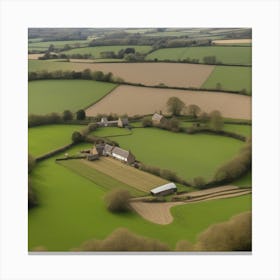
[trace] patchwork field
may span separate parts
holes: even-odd
[[[111,188],[113,187],[121,187],[124,188],[123,184],[127,186],[125,188],[129,190],[136,195],[143,195],[148,193],[152,188],[168,183],[169,182],[161,178],[145,172],[139,170],[125,164],[117,160],[110,158],[103,157],[98,160],[92,162],[85,160],[78,160],[62,161],[61,164],[70,168],[75,171],[79,174],[88,178],[89,178],[99,185],[104,185],[104,182],[106,182],[106,177],[116,180],[115,184],[110,184]],[[102,180],[96,179],[102,175]],[[119,186],[118,182],[122,184]],[[135,188],[138,191],[134,191]],[[109,183],[108,186],[109,189]]]
[[[225,66],[216,66],[212,73],[211,74],[202,86],[202,88],[209,88],[207,89],[217,88],[217,84],[220,83],[221,88],[224,90],[234,90],[239,91],[245,89],[248,95],[251,95],[252,87],[252,69],[251,67]]]
[[[39,195],[40,199],[40,207],[33,209],[28,212],[28,244],[29,250],[37,246],[44,246],[50,251],[67,251],[78,246],[86,240],[94,238],[100,239],[104,238],[108,235],[115,229],[119,227],[125,227],[134,232],[148,237],[155,238],[167,243],[173,248],[178,240],[185,239],[193,242],[198,234],[212,224],[228,220],[231,216],[251,209],[251,195],[227,199],[224,199],[174,207],[171,211],[174,218],[173,224],[165,226],[154,224],[145,220],[135,213],[129,213],[121,215],[113,214],[106,210],[105,204],[103,198],[105,194],[105,190],[91,181],[54,162],[54,157],[39,163],[32,175],[32,183]],[[70,153],[75,153],[85,147],[85,145],[80,145],[68,151]]]
[[[101,82],[82,80],[42,80],[40,81],[32,81],[28,83],[28,110],[29,114],[45,114],[53,112],[57,112],[61,113],[66,109],[74,112],[80,109],[82,109],[92,104],[110,92],[116,85],[114,84]]]
[[[67,51],[65,51],[61,52],[67,55],[79,54],[83,55],[84,54],[90,54],[95,58],[100,58],[102,57],[101,53],[104,52],[112,51],[113,52],[116,54],[122,49],[130,48],[134,48],[135,50],[135,52],[143,53],[143,54],[148,52],[151,50],[151,46],[126,45],[123,45],[119,46],[105,46],[89,47],[72,49]]]
[[[32,154],[35,157],[37,157],[54,150],[71,143],[71,137],[73,132],[81,130],[85,126],[77,125],[44,125],[46,126],[41,126],[30,128],[28,130],[28,152]]]
[[[181,99],[186,105],[197,104],[203,111],[208,112],[215,110],[219,110],[224,117],[247,119],[251,119],[251,97],[241,95],[217,92],[204,92],[169,89],[148,88],[123,85],[119,86],[103,99],[86,110],[87,116],[93,116],[99,113],[104,114],[110,112],[118,114],[127,114],[131,116],[138,114],[140,115],[151,114],[157,111],[167,112],[166,103],[170,97],[175,96]]]
[[[136,159],[146,164],[172,170],[185,179],[190,180],[198,176],[204,176],[207,180],[211,178],[218,167],[235,156],[244,144],[243,142],[230,138],[226,137],[202,134],[190,135],[179,133],[174,133],[154,128],[136,128],[131,135],[123,136],[116,136],[112,139],[120,144],[122,148],[129,150],[136,156]],[[93,133],[98,136],[106,136],[111,135],[110,128],[101,128]]]
[[[180,60],[189,58],[190,59],[198,59],[200,63],[203,63],[203,58],[207,56],[215,56],[217,61],[225,64],[244,65],[251,65],[252,61],[251,54],[251,47],[235,47],[225,46],[227,47],[219,46],[206,46],[202,47],[195,47],[173,48],[166,48],[157,50],[147,55],[146,60],[152,60],[156,59],[161,60]]]
[[[62,48],[66,45],[68,45],[72,47],[80,47],[87,46],[89,42],[88,40],[74,40],[70,41],[55,41],[37,42],[30,42],[28,45],[28,50],[31,51],[44,51],[48,49],[50,45],[54,45],[55,48]]]
[[[200,87],[207,79],[213,70],[215,66],[205,65],[189,64],[167,63],[76,63],[49,61],[29,60],[29,72],[46,70],[50,71],[61,70],[72,70],[81,71],[88,68],[94,71],[112,72],[114,76],[123,78],[126,82],[137,83],[141,83],[147,85],[158,85],[162,83],[168,86],[187,87]]]

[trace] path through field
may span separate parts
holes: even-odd
[[[119,86],[99,102],[88,108],[86,111],[86,116],[95,116],[98,114],[115,113],[119,115],[127,114],[131,116],[139,114],[139,115],[152,114],[157,111],[162,111],[163,113],[167,113],[166,103],[169,98],[175,96],[181,99],[186,105],[195,104],[199,106],[204,111],[209,113],[214,110],[219,110],[224,117],[243,119],[251,119],[251,97],[242,95],[218,92],[211,92],[193,91],[170,89],[149,88],[123,85]]]
[[[173,202],[148,202],[136,201],[140,199],[139,198],[135,200],[130,203],[133,209],[140,215],[145,219],[151,222],[164,225],[172,223],[173,217],[170,211],[171,207],[180,205],[188,203],[197,203],[217,199],[221,199],[239,196],[251,193],[251,189],[240,189],[235,186],[223,186],[221,187],[188,193],[191,198],[187,201],[181,202],[183,201]],[[180,195],[176,196],[180,198]]]

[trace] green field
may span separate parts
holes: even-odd
[[[252,134],[252,126],[248,125],[232,124],[224,124],[223,130],[227,131],[232,132],[243,135],[247,137],[250,137]]]
[[[116,84],[93,81],[81,80],[42,80],[40,81],[32,81],[28,83],[28,110],[29,114],[45,114],[53,112],[57,112],[61,113],[66,109],[74,112],[80,109],[82,109],[90,105],[103,97],[116,87]]]
[[[44,125],[46,126],[41,126],[30,128],[28,130],[28,152],[35,157],[37,157],[71,143],[72,142],[71,137],[73,132],[81,130],[85,126],[79,125]]]
[[[158,239],[170,245],[172,250],[178,240],[186,239],[193,242],[198,234],[212,224],[228,220],[231,216],[251,209],[251,195],[178,206],[172,209],[174,220],[172,224],[163,226],[154,224],[143,219],[135,213],[129,213],[120,215],[111,213],[107,211],[103,200],[105,193],[104,189],[83,177],[60,165],[55,163],[53,157],[38,164],[32,175],[32,183],[38,194],[40,199],[40,206],[28,212],[28,244],[29,250],[37,246],[44,246],[51,251],[66,251],[78,246],[85,241],[92,238],[103,239],[115,229],[121,227],[125,227],[135,233]],[[72,154],[89,145],[80,145],[67,151]]]
[[[89,42],[88,40],[74,40],[70,41],[55,41],[37,42],[30,42],[28,45],[28,50],[31,51],[44,51],[48,49],[51,44],[54,45],[55,48],[62,48],[66,45],[68,45],[71,47],[80,47],[87,46]]]
[[[131,45],[133,46],[126,45],[122,45],[124,46],[100,46],[94,47],[78,48],[66,51],[63,52],[63,53],[68,55],[77,54],[82,54],[80,55],[86,54],[90,54],[95,58],[101,58],[101,52],[109,51],[113,51],[116,55],[121,49],[130,48],[135,48],[135,51],[141,53],[146,53],[151,50],[151,46],[137,46]]]
[[[31,72],[41,71],[45,70],[47,71],[66,70],[74,70],[73,64],[68,62],[61,62],[58,60],[28,60],[28,71]]]
[[[216,61],[226,64],[247,65],[251,65],[251,47],[235,47],[213,46],[207,46],[205,47],[195,47],[173,48],[168,48],[160,49],[156,51],[149,54],[145,59],[151,60],[155,59],[162,60],[180,60],[189,58],[190,59],[199,59],[199,63],[203,63],[203,57],[210,56],[216,56]]]
[[[203,134],[189,135],[181,133],[174,133],[154,128],[135,128],[132,135],[124,136],[118,136],[111,138],[117,142],[125,149],[130,149],[132,153],[136,156],[136,159],[146,164],[172,170],[185,179],[190,180],[198,176],[202,176],[207,179],[211,179],[218,167],[235,156],[244,144],[243,142],[227,137]],[[110,128],[102,128],[93,133],[99,136],[105,136],[112,135]]]
[[[246,89],[247,94],[251,95],[252,87],[252,68],[250,67],[227,66],[226,66],[216,66],[214,70],[202,86],[202,88],[213,89],[217,88],[217,83],[220,83],[223,90],[232,90],[239,91],[243,89]]]

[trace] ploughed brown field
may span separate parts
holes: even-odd
[[[37,60],[38,58],[43,56],[45,54],[40,53],[38,54],[28,54],[28,59],[33,60]]]
[[[215,67],[210,65],[206,65],[171,63],[82,63],[80,59],[80,63],[71,62],[73,70],[80,71],[88,68],[94,71],[98,70],[106,73],[111,72],[115,77],[119,77],[128,82],[154,86],[162,83],[171,87],[194,87],[199,88],[207,79]]]
[[[244,44],[252,43],[252,39],[231,39],[227,40],[214,40],[213,43],[217,45],[222,44],[242,44],[246,43]]]
[[[119,86],[104,98],[95,104],[86,109],[86,116],[95,116],[98,114],[102,114],[115,113],[119,115],[126,114],[130,116],[150,114],[161,111],[167,113],[166,103],[169,98],[175,96],[181,99],[186,105],[195,104],[199,106],[203,111],[208,112],[215,110],[219,110],[224,117],[243,119],[251,119],[251,97],[242,95],[218,92],[196,91],[169,89],[149,88],[133,86],[123,85]]]

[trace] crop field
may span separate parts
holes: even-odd
[[[132,194],[137,195],[143,195],[148,193],[152,188],[168,183],[169,182],[161,178],[134,168],[123,163],[115,159],[102,157],[99,160],[91,162],[86,160],[79,160],[61,161],[62,165],[66,166],[75,171],[79,174],[86,177],[90,179],[101,186],[105,184],[108,180],[112,179],[116,182],[111,182],[106,185],[107,189],[110,189],[118,187],[128,189]]]
[[[247,119],[251,119],[251,97],[242,95],[217,92],[205,92],[168,89],[150,88],[120,85],[103,99],[86,110],[87,116],[94,116],[99,113],[101,114],[105,114],[109,112],[115,113],[120,115],[125,114],[132,116],[137,114],[141,115],[150,114],[161,110],[163,113],[167,113],[166,103],[169,98],[175,96],[181,99],[186,105],[197,104],[203,111],[208,112],[215,110],[219,110],[224,117]]]
[[[37,42],[33,42],[28,44],[28,50],[37,51],[44,51],[48,49],[51,44],[54,45],[55,48],[62,48],[66,45],[68,45],[72,47],[80,47],[87,46],[89,42],[88,40],[74,40],[70,41],[55,41]]]
[[[226,40],[216,40],[212,41],[213,44],[218,45],[245,45],[243,44],[247,45],[251,45],[252,43],[252,39],[228,39]]]
[[[29,114],[45,114],[53,112],[57,112],[62,113],[65,109],[75,112],[88,106],[95,102],[110,92],[116,85],[114,84],[94,81],[80,80],[42,80],[40,81],[31,81],[28,85],[28,92],[29,96],[28,101],[28,110]]]
[[[81,130],[85,126],[79,125],[47,125],[34,127],[28,129],[28,152],[35,157],[37,157],[54,150],[71,143],[72,142],[71,137],[73,132]]]
[[[195,47],[173,48],[168,48],[160,49],[147,55],[146,59],[149,60],[157,59],[160,60],[180,60],[189,58],[190,59],[199,59],[199,63],[203,63],[203,58],[207,56],[215,56],[217,61],[226,64],[247,65],[251,65],[251,47],[233,47],[211,46],[204,47]]]
[[[91,181],[61,165],[55,163],[53,157],[38,164],[32,175],[32,183],[40,198],[40,207],[30,210],[28,214],[28,244],[29,250],[37,246],[44,246],[50,251],[67,251],[78,246],[85,241],[93,238],[102,239],[108,235],[115,229],[121,227],[125,227],[135,233],[149,237],[158,239],[170,245],[172,250],[178,240],[186,239],[193,242],[198,234],[212,224],[228,220],[231,216],[251,209],[251,195],[219,200],[203,202],[190,205],[183,205],[174,207],[171,211],[175,219],[172,224],[165,226],[154,224],[145,220],[135,213],[130,213],[119,215],[113,214],[106,210],[105,204],[103,198],[106,191]],[[87,146],[80,145],[68,151],[71,155]]]
[[[151,50],[151,46],[147,46],[129,45],[125,45],[121,46],[103,46],[89,47],[72,49],[67,51],[65,51],[61,52],[67,55],[79,54],[83,55],[86,54],[90,54],[95,58],[102,58],[101,53],[104,52],[112,51],[113,52],[116,54],[122,49],[130,48],[134,48],[135,50],[135,52],[143,53],[143,54],[148,52]]]
[[[202,134],[190,135],[179,133],[173,133],[154,128],[138,128],[133,130],[133,134],[125,136],[116,136],[112,139],[118,142],[122,148],[129,150],[136,156],[136,159],[148,165],[156,166],[174,171],[180,176],[187,180],[190,180],[198,176],[202,176],[208,180],[212,177],[218,167],[235,156],[244,144],[243,142],[227,137]],[[106,136],[111,135],[110,128],[101,128],[93,133],[98,136]]]
[[[250,67],[227,66],[216,66],[214,70],[202,86],[202,88],[216,88],[218,83],[220,83],[222,89],[225,90],[234,90],[239,91],[245,89],[248,95],[251,95],[252,87],[252,68]]]
[[[154,85],[165,84],[166,86],[189,87],[200,87],[208,78],[214,69],[214,66],[208,65],[187,64],[169,63],[82,63],[49,61],[29,60],[29,72],[46,70],[50,71],[61,70],[72,70],[81,71],[88,68],[94,71],[98,70],[107,73],[112,72],[115,77],[120,77],[127,82],[135,83],[139,83],[147,85]]]

